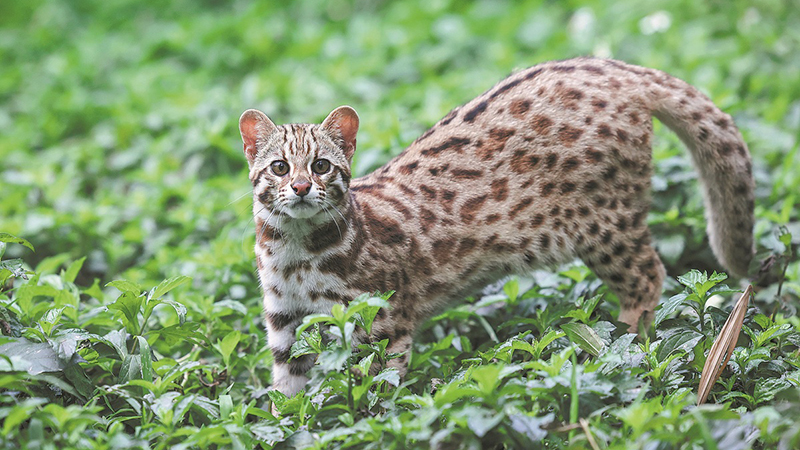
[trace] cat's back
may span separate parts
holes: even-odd
[[[455,236],[475,232],[475,226],[498,227],[504,233],[567,210],[564,220],[572,221],[610,203],[625,202],[632,206],[649,183],[651,122],[645,84],[640,81],[642,75],[630,72],[639,68],[614,61],[589,58],[541,64],[513,74],[473,100],[453,110],[387,165],[368,176],[353,181],[352,191],[381,210],[384,215],[406,222],[417,221],[419,229],[428,231],[442,226]],[[660,72],[641,69],[648,79]]]

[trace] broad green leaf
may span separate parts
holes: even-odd
[[[208,342],[208,338],[203,334],[197,331],[201,327],[201,323],[191,322],[172,325],[162,328],[148,330],[146,334],[149,342],[153,345],[156,340],[162,340],[169,345],[175,345],[183,342],[187,342],[196,345],[204,345]]]
[[[142,291],[140,286],[136,283],[125,280],[116,280],[106,284],[106,288],[110,286],[115,288],[121,291],[121,292],[131,294],[135,296],[139,296]]]
[[[656,359],[659,361],[663,361],[674,352],[689,352],[705,335],[693,330],[685,330],[684,332],[672,334],[672,335],[662,341],[658,347],[656,354]]]
[[[145,338],[141,336],[136,336],[137,341],[139,345],[139,351],[142,357],[141,359],[142,379],[146,381],[153,381],[152,353],[149,344]]]
[[[377,384],[382,381],[385,381],[389,384],[396,387],[400,385],[400,378],[398,370],[395,368],[385,368],[374,377],[373,382]]]
[[[187,312],[187,310],[185,306],[177,301],[165,299],[157,299],[153,298],[146,301],[146,305],[145,309],[144,314],[149,317],[153,309],[159,305],[163,304],[171,306],[175,311],[178,317],[180,325],[184,323]]]
[[[85,256],[71,263],[65,271],[64,270],[63,277],[64,281],[72,283],[76,278],[86,259]]]
[[[494,364],[471,368],[470,375],[469,375],[476,383],[480,391],[485,395],[490,395],[498,385],[500,381],[500,374],[502,370],[502,366]]]
[[[233,330],[226,335],[222,340],[218,340],[216,347],[220,353],[223,359],[224,364],[227,368],[230,362],[230,358],[231,354],[235,351],[241,337],[241,333],[237,330]]]
[[[150,298],[157,299],[161,297],[170,291],[177,287],[190,281],[191,281],[191,277],[183,276],[182,275],[167,279],[161,282],[154,290]]]
[[[232,399],[230,395],[219,395],[220,413],[220,418],[226,418],[230,417],[233,410],[233,403]]]
[[[678,310],[686,299],[686,294],[681,293],[671,297],[666,301],[660,304],[659,308],[655,311],[654,327],[657,328],[666,319]]]
[[[34,248],[30,242],[23,238],[18,237],[8,233],[4,233],[0,232],[0,242],[9,243],[13,243],[20,244],[28,248],[33,251],[35,251]]]
[[[17,338],[0,346],[0,354],[5,355],[8,359],[6,360],[0,359],[0,372],[19,371],[24,371],[31,375],[35,375],[46,372],[60,372],[67,366],[66,362],[58,357],[52,346],[47,343],[35,343],[23,338]]]
[[[123,323],[130,334],[136,335],[140,332],[139,315],[144,298],[130,291],[126,291],[113,303],[106,306],[110,310],[123,312]]]
[[[89,288],[83,289],[83,293],[84,293],[98,300],[102,304],[104,301],[104,294],[102,290],[99,286],[99,280],[95,278],[92,284]]]
[[[142,378],[142,354],[128,354],[122,361],[118,379],[118,383],[123,384],[129,381]]]
[[[39,407],[48,402],[46,398],[27,398],[12,407],[4,418],[3,425],[3,436],[10,436],[14,430],[30,417],[33,412]]]
[[[324,314],[313,314],[304,317],[302,322],[296,330],[296,337],[299,337],[301,333],[311,326],[317,323],[329,324],[333,323],[332,317],[328,315]]]
[[[596,357],[602,353],[605,347],[602,341],[596,332],[588,326],[582,323],[567,323],[560,326],[570,340],[582,349]]]
[[[519,294],[519,278],[513,277],[506,282],[503,286],[503,290],[506,295],[511,302],[515,302]]]

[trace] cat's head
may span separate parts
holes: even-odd
[[[350,165],[355,148],[359,119],[357,113],[350,106],[341,106],[330,113],[321,124],[292,124],[277,126],[261,111],[251,109],[244,112],[239,121],[239,126],[244,145],[244,150],[250,169],[250,179],[253,184],[254,196],[268,211],[298,219],[306,219],[322,214],[329,215],[333,207],[339,207],[346,197],[351,177]]]

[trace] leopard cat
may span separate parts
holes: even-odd
[[[239,124],[253,189],[256,236],[255,255],[261,284],[268,341],[274,358],[273,388],[291,396],[304,387],[314,356],[289,359],[295,328],[308,313],[329,313],[333,305],[347,302],[364,292],[396,291],[390,299],[391,309],[379,312],[370,335],[360,340],[388,340],[388,351],[403,354],[389,363],[404,374],[415,329],[434,313],[505,276],[580,258],[620,298],[620,320],[634,328],[641,319],[648,323],[660,298],[665,270],[653,246],[646,221],[650,200],[652,121],[653,115],[677,134],[689,150],[702,186],[710,245],[721,264],[735,275],[744,276],[753,255],[754,187],[750,154],[732,119],[695,88],[663,72],[611,60],[582,58],[546,63],[515,73],[467,104],[454,109],[385,166],[364,177],[351,179],[351,165],[360,118],[346,105],[333,110],[321,124],[291,124],[276,126],[264,113],[250,109],[241,116]]]

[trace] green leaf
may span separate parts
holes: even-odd
[[[125,291],[115,302],[106,306],[110,310],[119,311],[123,313],[123,323],[130,334],[137,335],[140,331],[139,318],[138,318],[144,298],[132,291]]]
[[[296,337],[299,338],[302,332],[306,330],[309,327],[317,323],[329,324],[333,324],[333,319],[331,316],[324,314],[313,314],[304,317],[302,322],[296,330]]]
[[[236,348],[238,344],[241,337],[241,333],[237,330],[233,330],[226,335],[222,340],[218,340],[217,345],[214,347],[217,348],[221,355],[225,366],[228,367],[230,362],[230,357]]]
[[[138,296],[140,295],[142,291],[140,286],[136,283],[125,280],[116,280],[106,284],[106,288],[110,286],[115,288],[119,290],[123,293],[126,293]]]
[[[163,328],[152,329],[147,332],[147,336],[148,340],[151,344],[157,340],[162,340],[168,345],[175,345],[183,342],[187,342],[196,345],[204,345],[208,342],[208,338],[203,334],[197,331],[201,327],[201,323],[191,322],[185,322],[187,323],[171,325]]]
[[[74,282],[76,278],[86,259],[85,256],[70,264],[63,274],[62,277],[65,281],[70,283]]]
[[[24,371],[31,375],[35,375],[47,372],[61,372],[67,365],[65,361],[59,358],[52,346],[46,343],[35,343],[23,338],[16,338],[10,342],[0,345],[0,355],[4,355],[9,359],[0,359],[0,372],[19,371]]]
[[[311,332],[303,331],[291,347],[291,358],[296,358],[308,354],[317,354],[323,352],[322,337],[317,326],[310,331]]]
[[[470,373],[470,377],[475,381],[480,391],[485,395],[490,395],[496,388],[500,380],[500,375],[502,368],[502,366],[495,364],[489,365],[473,367]]]
[[[171,306],[175,311],[178,317],[180,325],[184,323],[187,312],[187,310],[185,306],[177,301],[164,299],[150,299],[146,301],[146,305],[144,313],[145,317],[149,317],[153,309],[157,306],[162,304]]]
[[[506,295],[511,302],[515,302],[519,294],[519,278],[513,277],[506,282],[503,286],[503,290]]]
[[[3,425],[3,436],[11,436],[13,430],[17,429],[22,423],[29,419],[33,412],[37,410],[37,408],[45,404],[49,401],[44,398],[28,398],[13,406],[4,418]]]
[[[141,336],[136,336],[136,340],[139,345],[139,350],[142,357],[141,361],[142,373],[142,380],[150,382],[154,379],[155,372],[153,368],[153,362],[155,357],[149,344],[145,338]]]
[[[560,327],[571,341],[580,347],[580,348],[596,357],[600,355],[604,349],[604,345],[598,334],[590,327],[582,323],[566,323]]]
[[[694,269],[689,272],[683,275],[679,275],[677,279],[680,283],[689,288],[694,289],[697,284],[701,284],[707,282],[708,278],[707,274]]]
[[[102,303],[104,302],[104,294],[102,290],[99,286],[99,280],[95,278],[92,284],[89,288],[83,289],[82,292],[98,300]]]
[[[150,298],[156,299],[161,297],[170,291],[177,287],[190,281],[191,281],[191,277],[183,276],[182,275],[167,279],[161,282],[154,290]]]
[[[0,233],[0,242],[9,243],[13,243],[20,244],[28,248],[33,251],[35,251],[31,243],[25,239],[17,237],[8,233]]]
[[[382,381],[384,381],[393,386],[397,387],[400,383],[400,377],[398,369],[394,368],[385,368],[374,377],[373,382],[377,384]]]
[[[663,361],[674,352],[689,352],[705,335],[693,330],[686,330],[682,332],[673,334],[660,342],[656,354],[656,358],[659,362]]]
[[[220,418],[226,418],[230,417],[233,411],[233,401],[231,395],[220,395],[218,400],[220,405]]]
[[[681,306],[686,299],[686,294],[681,293],[671,297],[666,301],[660,304],[660,307],[655,311],[654,327],[657,328],[666,319],[673,315]]]

